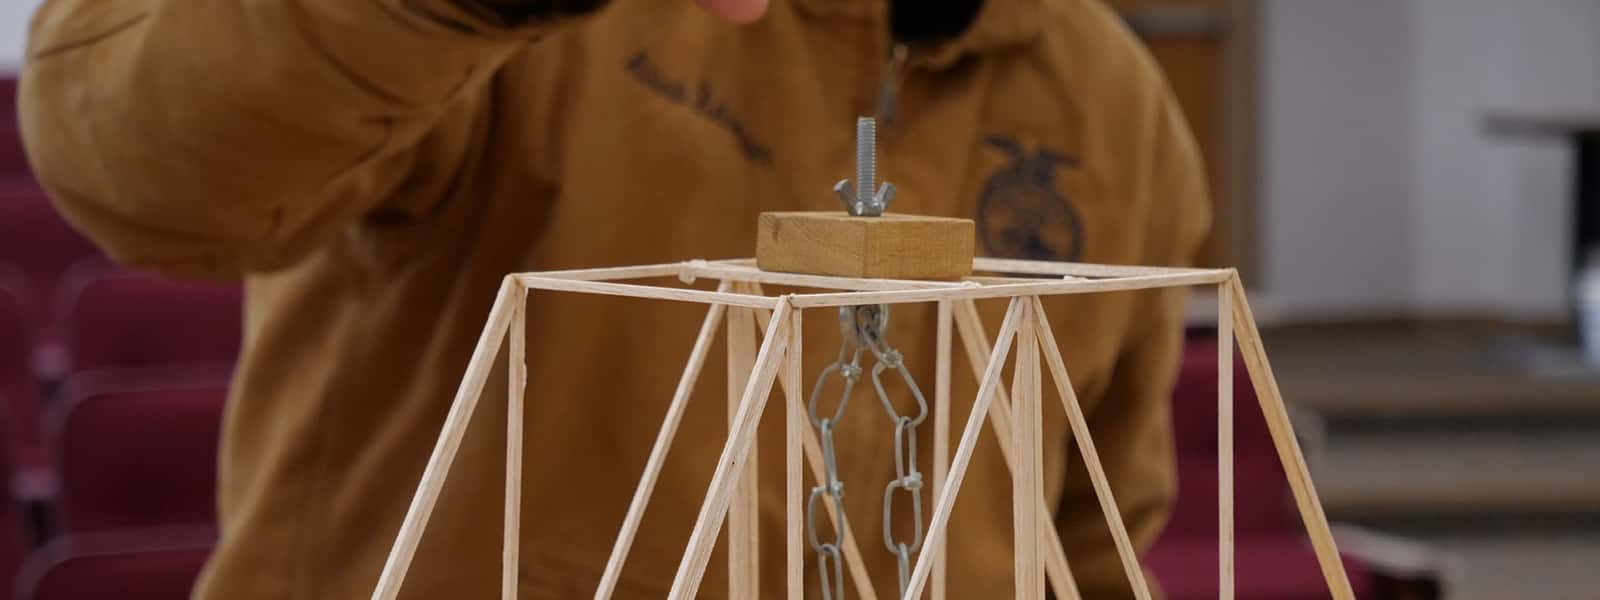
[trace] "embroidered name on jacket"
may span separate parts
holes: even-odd
[[[1039,260],[1080,260],[1083,248],[1083,235],[1081,218],[1069,199],[1057,189],[1056,174],[1061,167],[1077,167],[1078,158],[1043,147],[1028,153],[1013,137],[993,135],[985,138],[984,143],[1002,152],[1010,161],[990,175],[982,189],[976,217],[978,235],[990,256]]]
[[[700,80],[692,92],[683,81],[673,79],[663,72],[659,66],[652,61],[645,51],[639,51],[626,61],[626,72],[658,96],[672,103],[687,107],[731,134],[735,139],[746,160],[765,166],[772,166],[772,152],[771,147],[754,139],[740,119],[734,115],[728,106],[715,98],[709,81]]]

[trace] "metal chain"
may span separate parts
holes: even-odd
[[[883,495],[883,539],[885,547],[897,559],[900,596],[904,596],[909,579],[912,555],[920,550],[924,537],[921,490],[923,478],[917,464],[917,427],[925,421],[929,412],[926,399],[905,366],[902,355],[885,340],[889,310],[887,305],[841,307],[839,317],[844,341],[834,362],[823,370],[812,390],[808,406],[810,422],[820,431],[824,468],[824,481],[811,489],[806,508],[807,533],[812,549],[818,556],[818,570],[824,600],[843,599],[843,576],[840,543],[842,539],[840,520],[836,520],[832,540],[823,542],[818,535],[816,504],[825,496],[832,502],[836,513],[843,515],[843,484],[838,475],[838,460],[834,444],[834,435],[854,388],[862,373],[860,359],[863,352],[871,352],[876,361],[871,374],[874,392],[894,426],[894,454],[895,476],[885,487]],[[916,412],[910,415],[899,413],[884,386],[884,372],[893,369],[916,400]],[[896,540],[893,529],[896,490],[909,494],[914,527],[910,540]],[[835,374],[844,380],[840,399],[831,416],[821,416],[819,406],[826,382]]]
[[[868,347],[878,359],[872,370],[873,385],[879,400],[894,427],[894,450],[895,477],[886,485],[883,495],[883,539],[886,549],[897,558],[900,597],[904,597],[909,581],[912,555],[920,550],[924,537],[921,490],[923,478],[917,464],[917,427],[925,421],[929,411],[925,397],[904,364],[902,355],[888,343],[880,329]],[[895,407],[884,387],[882,373],[893,368],[916,402],[916,413],[909,415],[900,413]],[[897,489],[910,496],[913,530],[909,542],[896,540],[893,531],[895,493]],[[882,312],[881,324],[886,326],[888,305],[879,305],[878,310]]]
[[[844,414],[854,387],[861,374],[860,359],[864,349],[853,344],[854,335],[849,335],[842,344],[836,360],[822,371],[811,392],[808,403],[809,422],[819,431],[824,467],[824,480],[812,488],[806,506],[806,521],[807,535],[811,548],[818,556],[818,571],[823,598],[827,600],[843,600],[844,578],[841,549],[844,508],[843,501],[844,485],[839,476],[834,433]],[[836,515],[832,539],[825,541],[821,539],[818,532],[816,505],[825,495],[831,503]],[[831,415],[822,416],[819,408],[826,382],[834,375],[842,379],[843,385],[839,400]]]

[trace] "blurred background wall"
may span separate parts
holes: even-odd
[[[0,4],[0,67],[14,72],[22,56],[28,22],[33,12],[40,3],[40,0],[10,0]]]
[[[1276,313],[1283,317],[1499,315],[1536,320],[1560,319],[1566,306],[1565,285],[1571,187],[1570,149],[1560,140],[1512,143],[1483,135],[1485,113],[1494,109],[1575,109],[1600,103],[1600,4],[1589,0],[1507,2],[1500,0],[1411,0],[1387,2],[1321,2],[1314,0],[1269,0],[1261,4],[1259,176],[1262,282]]]

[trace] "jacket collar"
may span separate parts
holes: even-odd
[[[918,50],[916,62],[935,67],[947,66],[966,54],[982,52],[1029,43],[1039,35],[1044,14],[1043,0],[985,0],[974,21],[963,33],[953,39],[929,45]],[[863,19],[879,21],[887,29],[889,0],[792,0],[804,11],[814,16],[829,19]]]

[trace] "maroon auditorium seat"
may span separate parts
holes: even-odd
[[[18,504],[10,494],[0,493],[0,585],[0,589],[8,589],[13,583],[20,564],[26,551],[27,537],[24,533],[24,518]],[[0,443],[0,481],[11,481],[13,477],[13,461],[10,455],[11,448]]]
[[[1306,600],[1329,598],[1313,551],[1293,506],[1285,477],[1242,361],[1234,361],[1235,533],[1236,597],[1241,600]],[[1171,521],[1144,561],[1163,586],[1169,600],[1215,599],[1218,585],[1217,508],[1217,353],[1215,339],[1191,339],[1185,350],[1179,380],[1173,393],[1173,414],[1178,460],[1179,495]],[[1370,598],[1375,585],[1375,574],[1363,564],[1347,556],[1344,563],[1358,598]]]
[[[58,303],[69,368],[74,374],[94,369],[144,367],[200,363],[231,365],[237,356],[241,337],[241,291],[238,285],[171,280],[148,274],[92,267],[75,269]]]
[[[15,586],[17,600],[186,600],[214,544],[216,531],[210,527],[140,529],[92,534],[75,534],[58,538],[28,558]]]
[[[39,485],[47,487],[48,459],[42,436],[40,414],[42,403],[38,394],[38,385],[30,366],[30,357],[35,337],[33,323],[26,310],[26,284],[6,266],[0,266],[0,412],[0,435],[4,436],[4,449],[17,464],[22,480],[14,483],[27,490],[17,489],[28,496],[37,495],[29,492]]]
[[[121,380],[113,384],[88,386],[68,385],[65,407],[56,427],[55,446],[59,464],[62,529],[72,534],[129,527],[181,523],[209,523],[215,519],[216,454],[226,387],[225,377],[196,376],[187,381],[172,377],[163,382],[152,376],[148,382]]]
[[[1326,600],[1331,598],[1314,554],[1299,532],[1276,536],[1240,536],[1235,551],[1236,577],[1236,599],[1241,600]],[[1213,600],[1218,596],[1217,543],[1215,537],[1162,540],[1144,559],[1147,568],[1156,573],[1168,600]],[[1374,575],[1359,561],[1347,556],[1342,559],[1357,599],[1373,599]]]
[[[85,238],[72,229],[57,213],[39,189],[29,186],[0,185],[0,264],[9,264],[26,276],[32,303],[29,311],[40,323],[48,315],[45,304],[54,292],[63,274],[73,265],[86,258],[100,256],[99,251]]]
[[[17,81],[13,78],[0,79],[0,111],[4,112],[0,120],[0,180],[5,180],[28,176],[29,170],[23,151],[16,105]]]
[[[1173,422],[1180,467],[1179,488],[1180,501],[1169,522],[1166,536],[1215,536],[1217,516],[1217,361],[1215,340],[1205,339],[1187,344],[1173,396]],[[1234,364],[1235,408],[1234,428],[1236,532],[1242,535],[1253,532],[1275,533],[1298,527],[1298,518],[1289,502],[1280,464],[1242,361]]]

